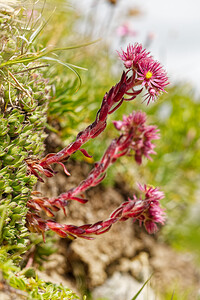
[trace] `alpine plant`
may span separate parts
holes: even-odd
[[[60,224],[56,222],[54,218],[57,211],[61,209],[65,212],[65,208],[72,199],[83,204],[89,201],[82,196],[86,190],[97,185],[105,178],[107,169],[111,165],[122,156],[127,155],[132,155],[139,166],[142,162],[143,157],[152,159],[151,155],[157,154],[154,150],[155,146],[153,140],[159,139],[159,132],[156,126],[146,125],[146,113],[133,111],[129,116],[124,116],[122,121],[113,121],[115,128],[119,131],[119,135],[112,141],[99,162],[96,162],[88,177],[75,187],[53,198],[48,198],[37,192],[33,192],[27,203],[28,211],[26,215],[26,224],[30,231],[41,233],[45,241],[45,231],[51,230],[55,232],[60,236],[64,238],[72,238],[81,237],[87,239],[93,239],[94,235],[98,235],[106,232],[111,228],[113,224],[119,221],[125,221],[131,218],[134,222],[138,221],[141,226],[143,224],[148,233],[155,233],[158,229],[158,225],[163,225],[165,221],[165,214],[163,210],[160,206],[160,201],[165,196],[159,189],[146,185],[139,185],[141,196],[132,195],[133,197],[120,205],[106,220],[97,222],[93,224],[85,224],[81,226],[77,226],[69,224]],[[123,61],[124,65],[127,70],[122,72],[119,82],[110,89],[104,96],[100,108],[97,112],[94,122],[87,127],[77,135],[76,139],[66,147],[57,153],[51,153],[41,159],[29,155],[25,160],[27,167],[27,176],[33,175],[43,182],[42,176],[52,177],[56,174],[51,165],[57,163],[62,165],[66,174],[70,175],[64,163],[69,159],[71,155],[77,151],[81,151],[86,157],[91,157],[82,146],[88,141],[95,138],[103,132],[107,125],[108,116],[116,111],[124,102],[133,100],[145,90],[144,99],[148,104],[156,99],[161,93],[165,92],[165,88],[169,83],[166,73],[160,63],[154,60],[150,53],[139,44],[129,45],[125,51],[118,52],[119,58]],[[43,217],[45,211],[46,218]]]
[[[41,156],[44,151],[44,140],[46,136],[44,132],[48,102],[50,97],[50,86],[47,79],[44,78],[41,72],[41,63],[31,62],[27,64],[19,63],[12,63],[26,51],[26,43],[19,38],[24,30],[24,25],[20,10],[12,12],[0,11],[0,213],[1,217],[0,222],[0,242],[4,245],[11,248],[11,252],[24,252],[28,241],[27,237],[29,233],[25,225],[27,209],[26,204],[30,196],[33,187],[37,180],[35,176],[28,174],[26,159],[31,156]]]
[[[41,62],[35,62],[36,52],[33,45],[30,46],[28,42],[30,36],[33,32],[31,28],[32,25],[31,18],[28,26],[26,16],[28,11],[18,7],[15,9],[9,6],[6,0],[0,4],[0,275],[1,299],[5,297],[10,299],[18,295],[20,299],[63,299],[79,299],[71,290],[61,285],[49,283],[37,277],[33,268],[28,267],[29,261],[24,269],[23,264],[22,254],[27,253],[30,246],[35,246],[31,241],[31,234],[26,225],[28,208],[26,205],[38,178],[28,172],[28,167],[26,160],[31,157],[42,157],[44,150],[44,140],[46,136],[44,130],[46,122],[46,115],[50,94],[51,87],[47,79],[43,77],[42,71],[45,65]],[[28,56],[28,60],[24,64],[24,59]]]

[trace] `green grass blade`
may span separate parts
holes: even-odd
[[[131,300],[133,300],[137,299],[137,298],[142,291],[146,285],[150,280],[153,274],[146,280],[146,281],[141,288]]]
[[[51,13],[47,20],[43,23],[41,21],[41,23],[33,33],[30,37],[29,42],[29,48],[33,42],[37,37],[40,33],[45,27],[48,23],[54,13],[56,8],[55,7],[52,13]]]
[[[79,89],[82,83],[81,77],[80,76],[78,72],[72,67],[67,63],[65,63],[60,60],[55,58],[49,57],[44,56],[44,57],[41,58],[44,60],[53,61],[58,63],[66,67],[72,71],[77,77],[79,81],[79,84],[78,89]]]
[[[29,45],[32,44],[32,43],[42,30],[44,28],[44,24],[41,22],[39,26],[36,28],[32,34],[29,39]]]
[[[71,47],[56,48],[49,50],[45,52],[42,52],[46,50],[45,49],[41,50],[38,54],[36,53],[33,54],[26,57],[25,58],[23,54],[23,56],[17,57],[13,60],[9,60],[1,64],[0,63],[0,68],[5,67],[3,66],[8,66],[21,63],[26,63],[34,61],[47,55],[51,53],[56,51],[67,50],[71,50],[83,47],[94,44],[94,43],[98,41],[98,40],[95,41],[78,45],[70,46]],[[75,72],[75,70],[73,69],[75,67],[80,69],[82,67],[75,66],[71,65],[71,67],[73,66],[73,68],[70,68]],[[68,66],[69,69],[70,67],[70,64],[67,64]],[[83,67],[82,69],[84,69]]]
[[[91,42],[84,43],[79,45],[68,46],[68,47],[55,48],[51,50],[47,51],[49,53],[62,50],[71,50],[80,48],[88,46],[96,43],[100,41],[102,39],[99,39],[95,40]]]
[[[173,291],[172,295],[171,300],[173,300],[175,291]]]
[[[88,71],[88,69],[83,67],[78,66],[70,63],[66,63],[69,64],[67,65],[73,68],[76,68],[81,70]]]

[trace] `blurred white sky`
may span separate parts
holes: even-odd
[[[78,9],[81,9],[83,14],[85,14],[85,24],[92,12],[96,25],[96,31],[92,30],[95,38],[100,37],[105,38],[109,31],[113,39],[116,34],[116,27],[121,25],[128,20],[132,30],[136,31],[136,35],[127,37],[125,43],[129,43],[139,42],[144,44],[149,34],[153,34],[154,37],[149,47],[154,57],[160,61],[165,67],[170,77],[170,82],[191,82],[200,96],[200,0],[170,0],[166,1],[160,0],[118,0],[117,8],[108,4],[106,0],[71,0],[73,6],[76,4]],[[138,8],[143,14],[126,19],[128,8]],[[117,38],[113,41],[114,47],[118,49],[125,44]],[[98,28],[98,23],[106,26]]]

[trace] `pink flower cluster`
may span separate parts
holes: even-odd
[[[130,218],[132,218],[134,222],[138,220],[141,226],[143,223],[148,233],[153,233],[157,232],[158,228],[156,223],[164,224],[165,218],[165,214],[163,210],[160,206],[160,200],[164,198],[164,195],[158,188],[148,187],[145,184],[143,188],[143,186],[139,185],[140,190],[145,194],[144,199],[140,198],[138,199],[134,194],[133,199],[128,198],[128,201],[121,204],[121,206],[114,211],[109,218],[119,218],[120,216],[120,221],[124,221]]]
[[[136,219],[140,221],[140,226],[143,223],[147,231],[151,234],[157,232],[158,228],[156,223],[161,223],[159,224],[164,225],[166,215],[164,211],[160,206],[160,200],[164,198],[164,193],[157,188],[151,187],[149,187],[145,185],[143,186],[139,185],[140,190],[145,194],[145,200],[148,204],[148,208],[142,212],[142,214]]]
[[[136,43],[135,45],[129,45],[126,51],[122,51],[122,53],[118,53],[121,60],[123,61],[126,68],[134,70],[136,73],[137,78],[137,82],[146,88],[147,92],[146,96],[147,104],[152,100],[154,101],[162,92],[165,92],[165,87],[169,84],[167,75],[165,71],[159,62],[155,61],[148,51],[142,48],[142,45]]]
[[[123,121],[115,121],[113,122],[117,130],[120,130],[123,134],[124,136],[128,136],[132,131],[134,136],[130,145],[130,149],[134,150],[135,154],[135,159],[138,164],[142,164],[142,156],[144,156],[151,160],[150,154],[155,154],[157,153],[153,150],[155,146],[151,141],[159,138],[158,130],[156,126],[147,125],[145,124],[146,120],[146,114],[143,112],[134,112],[134,111],[128,116],[123,116]]]

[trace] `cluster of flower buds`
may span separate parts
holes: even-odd
[[[160,93],[165,91],[164,88],[168,83],[168,79],[165,72],[159,62],[155,61],[141,45],[135,44],[134,46],[130,45],[127,47],[127,51],[123,51],[119,56],[124,61],[124,65],[128,70],[122,74],[120,81],[105,94],[100,108],[97,113],[95,121],[84,130],[78,133],[75,141],[59,152],[55,154],[49,154],[44,158],[40,160],[27,160],[27,163],[30,173],[38,176],[39,180],[42,178],[37,173],[38,171],[48,177],[54,176],[54,172],[50,165],[54,163],[60,163],[64,168],[63,162],[67,160],[70,156],[78,150],[82,152],[85,156],[90,157],[90,156],[82,147],[88,140],[96,138],[106,127],[108,115],[112,113],[121,106],[124,101],[129,101],[135,99],[142,91],[145,86],[147,91],[146,98],[148,103],[156,98]],[[68,176],[70,174],[65,167],[64,170]]]
[[[155,154],[157,153],[153,150],[155,146],[151,141],[159,138],[158,130],[156,126],[148,125],[145,124],[146,120],[146,114],[143,112],[134,112],[134,111],[128,116],[123,116],[123,121],[114,121],[113,123],[117,130],[121,131],[121,136],[122,134],[124,138],[127,137],[127,138],[133,135],[132,141],[130,143],[129,148],[132,149],[135,153],[135,159],[138,164],[142,164],[142,156],[144,156],[151,160],[150,154]]]

